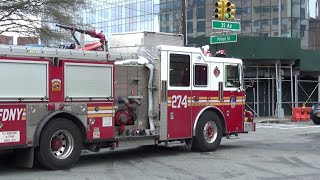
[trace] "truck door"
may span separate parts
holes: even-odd
[[[228,129],[228,132],[233,132],[242,131],[243,127],[244,111],[244,89],[242,83],[241,85],[242,79],[242,68],[240,64],[224,63],[224,69],[225,73],[224,80],[224,111]]]
[[[191,53],[182,53],[168,52],[168,60],[169,58],[168,67],[168,74],[169,78],[168,89],[168,124],[167,139],[173,139],[186,138],[191,137],[191,107],[189,101],[191,102],[191,69],[192,71],[191,64]]]

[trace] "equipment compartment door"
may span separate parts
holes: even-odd
[[[168,74],[169,78],[168,89],[168,126],[167,139],[173,139],[186,138],[191,137],[191,94],[191,62],[190,60],[191,54],[185,53],[176,53],[170,52],[172,53],[168,53],[168,57],[169,61],[168,66],[169,71]]]
[[[0,105],[0,147],[11,146],[21,145],[25,145],[26,143],[26,106],[24,105]]]
[[[240,64],[224,63],[224,69],[225,73],[224,80],[224,111],[226,119],[227,124],[228,132],[240,132],[243,130],[244,108],[244,97],[244,91],[242,81],[242,68]]]

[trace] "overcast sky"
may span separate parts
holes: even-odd
[[[316,0],[309,0],[309,5],[310,15],[311,17],[315,17],[316,15]]]

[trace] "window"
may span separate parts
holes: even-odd
[[[278,12],[278,8],[279,9],[277,5],[273,5],[275,6],[272,6],[272,11],[274,12]]]
[[[189,55],[175,54],[170,54],[170,86],[185,87],[189,87],[190,85],[190,57]]]
[[[205,15],[206,11],[205,12],[205,7],[201,7],[197,9],[197,19],[205,19]]]
[[[305,13],[306,15],[305,11],[306,13],[305,8],[300,8],[300,18],[305,19],[306,17],[306,16]]]
[[[262,21],[261,19],[261,24],[265,26],[268,26],[270,24],[268,19],[263,19]]]
[[[256,13],[260,13],[261,11],[261,7],[254,7],[254,12]]]
[[[200,32],[205,32],[205,21],[198,21],[197,24],[197,31]]]
[[[173,2],[168,2],[166,6],[167,6],[167,11],[173,11]]]
[[[188,10],[187,13],[187,19],[193,19],[193,11],[192,10]]]
[[[194,80],[194,86],[207,86],[208,73],[207,69],[208,69],[207,65],[195,65],[194,68],[194,77],[195,75]]]
[[[205,0],[198,0],[197,3],[198,8],[200,6],[205,6]]]
[[[187,29],[188,33],[193,33],[193,22],[188,22],[187,25]]]
[[[277,25],[279,20],[278,18],[273,18],[272,23],[273,25]]]
[[[257,20],[254,22],[254,26],[260,26],[260,22],[261,21]]]
[[[226,72],[225,87],[240,87],[240,75],[239,66],[237,65],[226,65],[225,68]]]
[[[306,25],[301,25],[300,28],[301,29],[300,32],[300,37],[302,38],[306,35],[304,34],[306,29]]]
[[[173,3],[175,4],[173,6],[174,10],[182,9],[181,8],[181,1],[177,0]]]
[[[270,7],[264,6],[265,7],[261,7],[262,12],[265,13],[270,13],[271,12]]]

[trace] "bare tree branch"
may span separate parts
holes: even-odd
[[[85,9],[91,7],[87,0],[0,0],[0,34],[7,32],[13,32],[18,33],[22,35],[34,36],[39,37],[44,40],[44,39],[53,40],[68,40],[64,33],[62,33],[56,29],[54,24],[58,23],[59,24],[69,25],[81,27],[82,22],[77,18],[75,13],[80,9]]]

